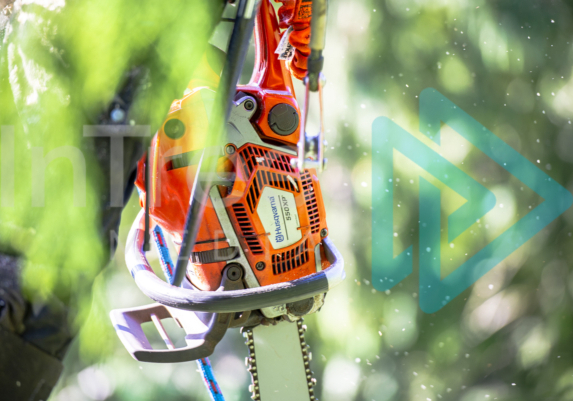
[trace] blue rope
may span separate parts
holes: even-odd
[[[196,361],[201,371],[204,381],[205,385],[209,391],[212,401],[224,401],[224,398],[216,380],[210,363],[209,358],[204,358]]]
[[[157,224],[153,230],[153,236],[155,240],[159,255],[160,261],[161,266],[164,274],[168,282],[171,284],[173,283],[173,263],[170,256],[168,247],[164,236],[161,228]]]
[[[173,282],[173,265],[162,229],[157,224],[153,230],[153,235],[159,254],[160,262],[164,275],[169,283]],[[196,361],[199,367],[206,387],[211,397],[212,401],[224,401],[223,395],[215,378],[209,358],[204,358]]]

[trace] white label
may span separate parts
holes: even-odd
[[[295,49],[289,42],[288,45],[285,51],[279,55],[278,59],[280,60],[291,61],[294,57],[295,53]]]
[[[284,60],[291,61],[294,56],[295,50],[288,40],[293,29],[291,25],[283,35],[274,53],[279,55],[278,60]]]
[[[301,240],[302,236],[301,230],[298,229],[300,225],[294,196],[292,193],[270,187],[265,187],[260,198],[257,208],[257,213],[266,231],[269,235],[270,242],[274,249],[280,249],[294,244]]]

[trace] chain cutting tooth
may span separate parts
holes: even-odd
[[[314,388],[313,388],[316,384],[316,379],[312,377],[313,373],[310,369],[310,365],[309,363],[312,359],[312,355],[310,351],[310,346],[306,343],[304,334],[307,330],[307,326],[302,324],[304,319],[297,320],[297,322],[302,355],[304,364],[307,383],[309,393],[309,397],[311,401],[317,401],[317,400],[314,394]]]
[[[243,332],[243,335],[246,339],[245,343],[249,349],[249,355],[246,359],[247,370],[251,373],[252,383],[249,387],[249,391],[252,393],[251,398],[256,401],[260,401],[260,394],[256,361],[255,347],[254,342],[252,329],[248,329]]]

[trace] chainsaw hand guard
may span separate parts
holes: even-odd
[[[319,294],[325,293],[342,281],[345,277],[344,264],[342,257],[329,238],[324,238],[323,245],[330,266],[324,270],[296,280],[247,289],[226,291],[201,291],[172,286],[158,277],[148,263],[143,248],[144,230],[140,229],[144,215],[141,211],[133,224],[128,237],[126,251],[126,260],[127,266],[141,291],[150,298],[163,305],[195,312],[228,313],[248,311],[285,304],[309,298]]]

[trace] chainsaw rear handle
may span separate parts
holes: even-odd
[[[319,294],[325,293],[341,282],[345,278],[344,263],[342,257],[329,238],[323,238],[323,244],[327,258],[331,264],[327,269],[293,281],[246,289],[226,291],[201,291],[173,286],[160,279],[154,272],[147,261],[143,248],[144,232],[141,228],[144,215],[141,211],[133,224],[128,236],[126,250],[126,264],[140,290],[151,299],[161,304],[171,307],[198,312],[225,313],[249,311],[293,302],[309,298]]]
[[[152,304],[133,308],[114,310],[110,311],[110,317],[117,334],[127,350],[136,361],[156,363],[174,363],[183,362],[205,358],[212,354],[216,346],[222,339],[232,319],[232,314],[207,314],[203,318],[189,312],[174,310],[160,304]],[[151,315],[155,315],[159,319],[175,318],[186,333],[185,339],[186,346],[174,349],[153,349],[142,328],[142,324],[153,321]]]

